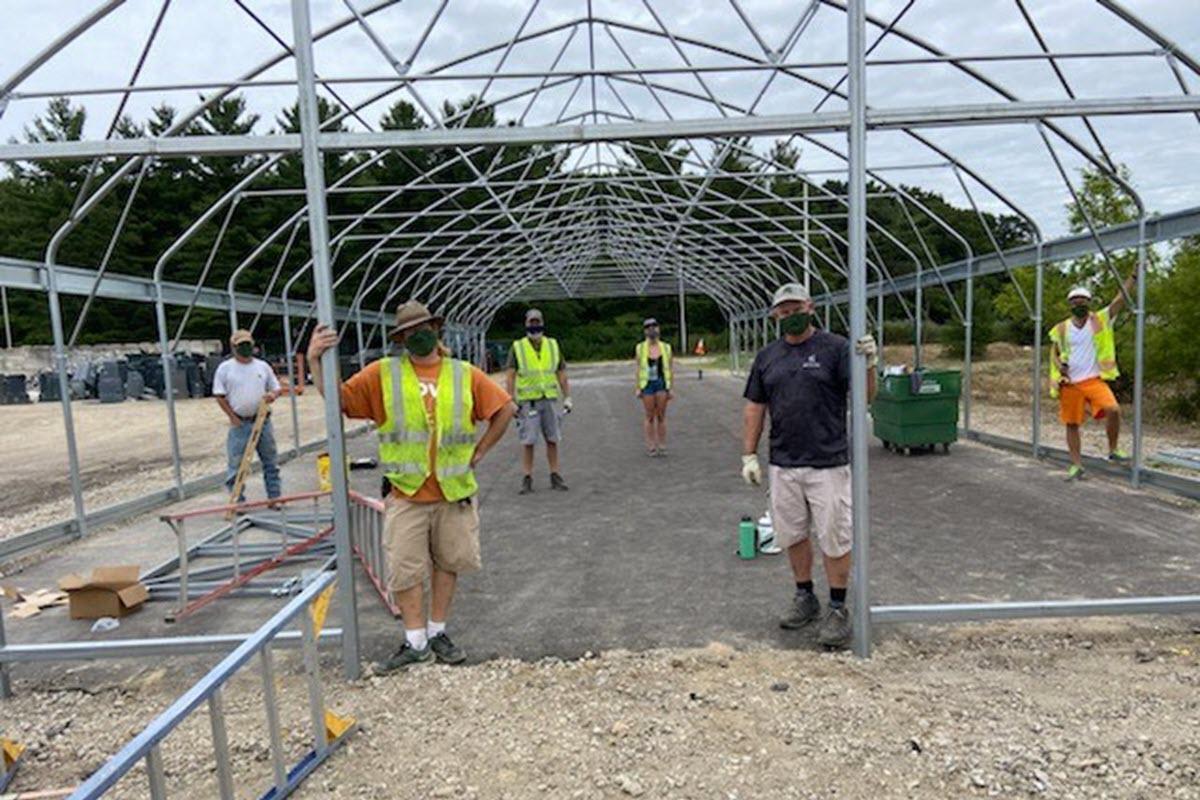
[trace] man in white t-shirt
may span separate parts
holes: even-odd
[[[252,334],[247,330],[239,329],[229,338],[234,355],[218,365],[213,382],[213,392],[218,404],[229,420],[230,426],[227,436],[227,488],[233,489],[239,467],[250,438],[259,405],[262,400],[271,403],[280,395],[281,388],[275,373],[267,363],[253,356],[254,342]],[[261,462],[268,499],[278,498],[282,493],[276,446],[269,414],[258,438],[257,452]],[[244,501],[244,494],[237,502]]]

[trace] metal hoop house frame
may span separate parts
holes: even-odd
[[[317,4],[328,22],[314,30],[308,0],[291,0],[291,30],[278,30],[246,0],[227,0],[245,22],[272,40],[270,57],[235,78],[149,83],[140,80],[172,0],[145,0],[156,11],[130,79],[119,84],[27,88],[58,54],[87,48],[89,30],[121,15],[127,0],[97,0],[93,10],[75,21],[0,85],[0,110],[61,95],[110,98],[119,104],[104,138],[0,145],[0,161],[87,159],[92,166],[69,217],[52,237],[40,265],[0,258],[0,286],[44,290],[49,300],[57,372],[66,386],[67,354],[95,297],[153,302],[165,365],[194,308],[220,309],[238,326],[281,315],[289,354],[298,348],[309,322],[344,325],[360,355],[375,342],[386,348],[386,312],[402,299],[417,295],[446,314],[450,342],[467,358],[483,360],[486,333],[500,308],[513,300],[697,293],[713,298],[727,318],[735,370],[774,334],[765,313],[770,293],[781,282],[802,279],[854,337],[881,325],[887,296],[921,332],[925,291],[944,292],[966,331],[965,383],[970,387],[973,283],[980,276],[1034,266],[1037,277],[1034,296],[1020,295],[1040,340],[1044,327],[1043,271],[1056,262],[1093,254],[1113,273],[1115,251],[1136,251],[1134,441],[1130,479],[1200,496],[1197,483],[1146,468],[1141,450],[1146,266],[1151,245],[1200,233],[1200,206],[1150,216],[1139,192],[1122,177],[1103,131],[1112,122],[1158,115],[1200,121],[1200,100],[1189,88],[1200,76],[1200,62],[1118,0],[1070,0],[1120,41],[1091,50],[1056,50],[1027,0],[994,0],[1027,30],[1029,47],[1015,52],[961,53],[923,37],[908,25],[920,0],[887,0],[884,16],[867,14],[865,0],[726,1],[711,10],[728,16],[719,41],[690,31],[660,0],[525,1],[493,42],[464,52],[433,54],[430,42],[453,21],[450,0],[330,0]],[[99,205],[129,187],[112,241],[120,237],[148,165],[158,158],[257,156],[252,170],[163,247],[151,280],[121,274],[105,259],[88,270],[57,263],[60,246]],[[1200,610],[1200,597],[930,606],[870,606],[865,368],[857,355],[851,395],[855,553],[855,651],[868,656],[873,622]],[[995,133],[999,127],[1032,135],[1067,200],[1080,198],[1069,170],[1082,164],[1111,179],[1138,212],[1132,224],[1102,228],[1084,211],[1083,233],[1049,237],[1047,214],[1020,203],[962,142],[972,132]],[[294,90],[301,132],[219,136],[188,135],[189,126],[211,105],[237,91]],[[291,200],[294,209],[217,285],[208,277],[231,217],[265,198]],[[333,470],[344,671],[358,673],[358,640],[344,473]],[[115,122],[131,97],[200,90],[203,99],[158,136],[114,137]],[[928,69],[952,86],[927,104],[867,105],[868,76]],[[958,188],[993,246],[978,253],[964,233],[922,199],[911,180]],[[325,43],[350,34],[383,68],[367,74],[318,74],[314,60]],[[1099,63],[1153,76],[1150,94],[1080,90],[1075,68]],[[333,464],[345,456],[335,353],[324,364],[327,427]],[[365,112],[402,96],[425,114],[425,129],[376,129]],[[78,531],[87,526],[69,396],[61,403]],[[984,211],[1014,215],[1032,232],[1029,244],[1004,250]],[[184,245],[216,231],[211,253],[194,283],[179,282]],[[263,183],[280,160],[300,154],[305,185],[280,189]],[[1051,456],[1040,440],[1038,392],[1034,392],[1031,443],[1003,442],[971,432],[969,387],[963,412],[967,434]],[[945,264],[921,236],[922,225],[933,225],[961,245],[961,258]],[[439,113],[431,97],[446,85],[474,87],[469,105]],[[753,146],[766,137],[780,137],[820,162],[812,167]],[[395,186],[368,179],[372,168],[394,158],[418,176]],[[165,369],[176,497],[185,495],[170,379]],[[906,243],[871,213],[884,204],[900,212],[915,235]],[[268,285],[245,286],[244,274],[282,246]],[[59,302],[64,293],[88,298],[73,331],[66,331]],[[1037,70],[1043,82],[1024,94],[1011,89],[1012,70]],[[346,195],[364,202],[366,211],[329,213],[327,204]],[[511,116],[511,126],[475,127],[471,120],[484,111]],[[322,163],[343,152],[357,155],[340,174],[328,174]],[[833,50],[808,46],[822,30],[846,44]],[[884,259],[882,245],[904,254],[904,272]],[[184,321],[171,330],[166,307],[183,307]],[[416,158],[432,151],[445,156],[427,170]],[[1033,386],[1040,386],[1041,348],[1034,347]],[[336,114],[321,121],[320,99],[335,101]],[[294,255],[306,228],[312,257]],[[822,182],[830,176],[846,182],[844,194]],[[145,29],[145,15],[128,20],[129,31]],[[950,287],[965,284],[962,304]]]

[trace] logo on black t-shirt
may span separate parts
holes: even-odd
[[[815,353],[810,353],[802,363],[802,368],[809,369],[820,368],[821,365]]]

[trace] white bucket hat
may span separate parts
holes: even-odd
[[[1067,293],[1067,299],[1071,300],[1075,298],[1080,297],[1091,300],[1093,296],[1091,291],[1086,286],[1075,286]]]

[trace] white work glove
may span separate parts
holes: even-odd
[[[868,334],[859,338],[855,344],[855,349],[858,354],[862,355],[866,358],[868,366],[874,368],[878,363],[878,348],[875,340],[872,335]]]
[[[571,397],[566,397],[562,403],[563,408],[566,413],[570,413],[573,409],[573,401]]]
[[[742,476],[746,483],[752,485],[760,485],[762,481],[762,471],[756,454],[742,455]]]

